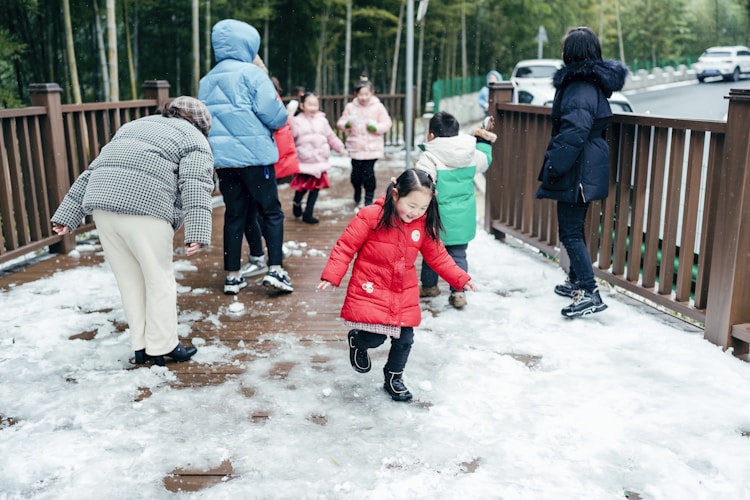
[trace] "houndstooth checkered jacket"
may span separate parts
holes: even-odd
[[[213,190],[213,156],[207,140],[196,127],[181,118],[165,118],[159,114],[138,119],[122,126],[85,172],[80,175],[53,216],[51,221],[75,229],[87,215],[97,209],[120,214],[153,216],[167,220],[175,230],[185,223],[185,243],[210,244],[212,223],[211,212],[211,194]]]

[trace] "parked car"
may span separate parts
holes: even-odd
[[[556,71],[564,66],[564,62],[560,59],[532,59],[519,61],[515,66],[511,74],[510,81],[515,84],[523,84],[525,87],[539,85],[552,85],[552,77]]]
[[[743,46],[718,46],[707,49],[693,66],[699,82],[703,83],[706,78],[717,77],[721,77],[725,80],[730,81],[737,81],[741,75],[750,73],[750,48]]]
[[[513,102],[517,103],[544,106],[552,106],[555,94],[555,90],[551,83],[544,85],[538,83],[532,84],[522,81],[518,83],[514,83],[514,87]],[[611,109],[615,113],[619,113],[626,112],[630,113],[635,112],[632,104],[626,96],[620,92],[614,92],[609,99]]]

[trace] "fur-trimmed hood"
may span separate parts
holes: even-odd
[[[621,90],[624,86],[628,71],[627,67],[618,61],[610,60],[599,60],[597,61],[589,61],[575,62],[567,65],[557,71],[553,77],[553,84],[556,89],[560,89],[573,81],[581,80],[590,82],[596,84],[601,87],[606,97],[609,98],[613,92]]]

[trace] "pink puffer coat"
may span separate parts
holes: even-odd
[[[372,96],[366,105],[362,105],[357,98],[347,104],[343,113],[337,122],[337,127],[348,134],[346,146],[352,159],[359,160],[379,159],[384,157],[384,134],[392,128],[392,121],[385,107],[376,96]],[[370,123],[376,127],[376,132],[371,132],[366,129]],[[347,123],[351,126],[346,128]]]
[[[329,161],[331,149],[340,153],[345,151],[344,144],[334,133],[323,112],[318,112],[311,116],[301,113],[293,117],[291,121],[292,133],[297,151],[300,172],[320,178],[323,172],[327,171],[330,165]]]

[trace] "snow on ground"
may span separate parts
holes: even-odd
[[[0,293],[0,499],[256,498],[261,499],[452,499],[457,498],[546,499],[550,498],[621,499],[633,491],[645,499],[750,499],[746,475],[750,464],[750,390],[750,366],[703,339],[701,334],[672,323],[610,291],[603,294],[609,309],[585,320],[565,320],[558,311],[567,303],[551,291],[565,276],[556,265],[518,242],[501,243],[481,232],[469,247],[470,271],[481,290],[468,294],[469,305],[459,312],[447,305],[447,293],[426,302],[405,377],[417,401],[411,404],[392,402],[383,391],[380,367],[385,362],[386,346],[372,352],[374,369],[366,375],[352,371],[344,343],[322,341],[303,345],[290,335],[268,335],[283,346],[270,354],[248,344],[238,348],[256,356],[239,376],[219,386],[175,389],[167,384],[175,377],[168,369],[156,367],[127,370],[130,351],[127,332],[118,334],[111,324],[125,321],[115,281],[106,265],[73,269]],[[178,467],[212,468],[226,459],[231,461],[236,477],[201,492],[172,494],[164,488],[163,478]],[[197,363],[226,362],[237,352],[204,338],[194,359]],[[267,377],[272,366],[282,360],[295,364],[285,380]],[[195,314],[182,310],[180,335],[188,335]],[[262,423],[251,422],[251,413],[270,409],[272,417]],[[196,271],[188,260],[176,260],[175,266],[182,275]],[[98,330],[94,340],[69,340],[71,334]],[[135,403],[139,388],[148,388],[153,395]],[[330,359],[323,371],[311,359]],[[316,251],[300,240],[294,248]],[[249,386],[256,391],[251,398],[241,392]],[[77,251],[100,251],[86,246]]]

